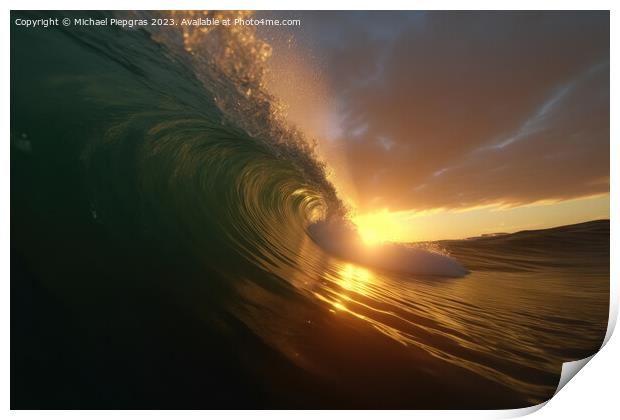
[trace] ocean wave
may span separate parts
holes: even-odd
[[[12,33],[11,111],[12,185],[18,200],[12,200],[12,214],[28,240],[15,245],[26,255],[37,250],[37,238],[46,245],[36,269],[48,273],[52,289],[64,289],[76,308],[99,288],[132,292],[129,308],[159,286],[185,311],[194,311],[189,319],[209,320],[187,333],[190,338],[220,327],[226,334],[241,335],[246,329],[297,366],[322,378],[316,389],[329,398],[351,388],[351,401],[384,401],[373,393],[389,398],[397,396],[402,407],[425,392],[449,406],[484,405],[491,393],[501,407],[540,402],[552,394],[561,363],[568,349],[582,357],[599,343],[609,272],[589,274],[592,289],[584,291],[579,278],[568,278],[539,264],[524,274],[513,269],[507,277],[496,261],[513,251],[502,252],[501,243],[515,247],[515,242],[497,237],[495,244],[470,241],[446,244],[455,258],[428,250],[393,244],[365,249],[347,218],[347,212],[308,139],[286,124],[277,101],[265,90],[262,79],[269,48],[247,27],[241,32],[192,28],[181,30],[74,27]],[[44,257],[55,241],[69,250],[58,264]],[[384,391],[370,390],[357,374],[368,368],[373,381],[387,386]],[[262,362],[242,353],[243,371],[253,372]],[[97,12],[67,12],[57,17],[104,17],[112,14]],[[96,272],[115,262],[113,274],[122,273],[117,282]],[[526,240],[514,249],[534,260]],[[233,341],[222,353],[244,348],[243,341]],[[437,379],[445,373],[446,378],[464,378],[458,385]],[[71,277],[73,264],[81,263],[78,280]],[[546,331],[536,330],[541,318],[549,320]],[[535,289],[547,299],[532,300],[530,290]],[[468,269],[473,273],[462,280],[441,279],[465,274]],[[588,312],[577,298],[587,300],[595,312]],[[561,255],[578,265],[573,251]],[[566,337],[568,323],[579,333]],[[588,319],[588,323],[575,327],[575,319]],[[566,291],[563,299],[555,299],[559,290]],[[19,12],[32,19],[37,12]],[[167,12],[152,12],[154,16],[168,16]],[[100,264],[83,268],[93,259]],[[283,372],[272,380],[289,377]],[[55,233],[44,238],[39,231]],[[256,374],[262,380],[272,373]],[[609,239],[599,231],[594,237]]]
[[[440,253],[435,250],[416,245],[401,243],[386,243],[369,246],[364,244],[353,225],[341,222],[319,221],[309,226],[308,230],[312,238],[324,249],[336,256],[367,266],[395,271],[403,273],[449,277],[462,277],[468,272],[459,262],[447,255]]]
[[[317,158],[314,143],[288,124],[278,101],[264,86],[265,64],[270,54],[270,46],[256,36],[255,27],[181,27],[177,30],[154,26],[145,31],[118,29],[113,40],[108,33],[91,31],[81,34],[80,41],[101,54],[112,54],[131,71],[131,87],[115,86],[118,96],[112,97],[103,84],[89,86],[98,96],[90,95],[104,107],[121,105],[128,112],[118,116],[101,138],[90,139],[82,158],[93,179],[107,172],[100,165],[123,165],[118,170],[135,173],[141,220],[146,230],[182,234],[194,253],[216,245],[241,254],[251,261],[297,258],[293,244],[310,231],[324,233],[312,237],[325,251],[373,266],[412,273],[457,276],[463,275],[466,271],[451,258],[431,252],[393,245],[385,246],[370,253],[361,252],[359,237],[344,229],[351,226],[346,209],[326,175],[326,165]],[[92,183],[92,209],[102,223],[117,204],[118,182],[98,180]],[[141,12],[139,18],[207,15],[212,18],[235,17],[246,12]],[[137,55],[121,42],[124,37],[144,44]],[[146,49],[160,49],[160,63],[155,64],[153,56],[145,56]],[[321,226],[341,226],[331,230],[329,242]],[[192,91],[193,102],[181,92]],[[122,155],[130,147],[132,160]],[[134,82],[146,82],[145,90]],[[136,17],[134,12],[121,17]],[[163,92],[161,85],[172,87]]]

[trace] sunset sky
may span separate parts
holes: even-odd
[[[270,16],[302,18],[301,28],[263,30],[262,34],[273,46],[270,88],[288,105],[289,119],[319,141],[321,154],[333,169],[332,180],[355,211],[363,234],[372,239],[409,241],[467,237],[486,233],[547,227],[609,217],[609,12],[398,12],[368,13],[310,12],[288,13],[270,12]]]

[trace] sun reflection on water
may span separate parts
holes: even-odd
[[[467,350],[460,354],[453,349],[457,348],[477,351],[486,351],[486,346],[463,336],[457,331],[468,331],[476,337],[476,324],[462,323],[463,310],[460,306],[439,300],[452,285],[422,279],[407,279],[405,283],[388,281],[381,272],[375,272],[351,263],[333,262],[337,269],[324,272],[323,278],[328,281],[321,282],[321,286],[313,292],[315,298],[328,305],[329,312],[339,317],[339,321],[346,321],[346,316],[351,316],[366,323],[380,333],[406,347],[413,346],[439,359],[477,373],[486,378],[526,390],[534,395],[547,392],[547,385],[527,383],[520,378],[507,375],[497,368],[466,357]]]
[[[358,266],[348,263],[339,272],[337,283],[343,288],[347,290],[363,294],[366,290],[368,285],[373,279],[372,273],[368,270]]]

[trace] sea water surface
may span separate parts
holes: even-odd
[[[262,76],[270,48],[250,32],[98,28],[23,28],[11,26],[12,400],[13,408],[239,408],[243,407],[372,408],[516,408],[540,403],[554,395],[563,362],[587,357],[599,348],[606,331],[609,299],[609,220],[550,229],[434,243],[439,258],[464,266],[468,274],[446,277],[441,270],[417,275],[415,268],[378,267],[333,251],[311,233],[319,220],[345,220],[346,213],[318,158],[301,134],[281,123],[275,100],[263,90]],[[59,17],[107,17],[112,13],[54,13]],[[49,14],[13,12],[12,17],[39,18]],[[406,244],[414,256],[429,244]]]

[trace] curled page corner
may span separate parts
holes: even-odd
[[[610,309],[606,334],[599,350],[590,356],[579,360],[563,363],[559,384],[554,394],[554,396],[591,360],[608,342],[612,335],[617,322],[618,310],[617,292],[611,284],[610,295]]]
[[[499,418],[511,418],[522,417],[533,413],[544,407],[575,375],[594,357],[596,353],[583,359],[563,363],[559,383],[553,396],[548,400],[536,405],[517,409],[505,410],[500,414]]]
[[[610,306],[608,322],[606,334],[599,350],[590,356],[582,359],[563,363],[560,379],[556,390],[554,396],[593,358],[609,341],[615,329],[618,315],[618,300],[617,290],[615,289],[613,284],[610,284]],[[545,404],[544,402],[541,406]]]
[[[610,310],[607,331],[603,341],[599,350],[590,356],[582,359],[563,363],[559,382],[554,394],[550,399],[539,404],[527,407],[502,411],[498,418],[513,418],[522,417],[533,413],[541,409],[584,367],[608,342],[612,335],[616,325],[618,312],[618,306],[616,300],[616,295],[613,290],[610,294]]]
[[[563,363],[562,368],[560,379],[556,390],[554,396],[582,369],[595,355],[596,353],[588,357],[578,360]]]
[[[610,295],[611,302],[610,303],[610,309],[607,330],[606,334],[599,350],[590,356],[582,359],[563,363],[559,382],[555,392],[554,396],[587,364],[608,342],[615,328],[617,319],[618,310],[616,302],[613,301],[617,298],[613,292]]]
[[[541,403],[527,407],[514,409],[505,410],[501,411],[499,415],[495,418],[512,418],[523,417],[533,413],[539,410],[546,405],[549,400],[548,400]]]

